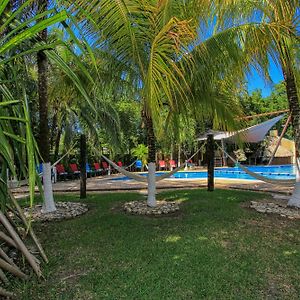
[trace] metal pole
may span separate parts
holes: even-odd
[[[214,159],[215,155],[214,150],[214,138],[213,134],[208,134],[207,137],[207,146],[206,150],[207,162],[207,190],[210,191],[214,191]]]

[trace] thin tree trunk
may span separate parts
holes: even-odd
[[[149,116],[145,116],[145,123],[147,132],[147,136],[148,154],[148,163],[152,163],[150,162],[156,163],[155,159],[156,149],[156,144],[154,132],[153,122],[151,117]]]
[[[38,138],[40,154],[45,162],[50,162],[49,147],[49,138],[48,115],[48,95],[47,76],[48,64],[46,54],[42,51],[37,52],[38,76],[38,83],[39,105],[39,138]],[[41,34],[42,41],[46,41],[47,37],[47,30],[44,30]]]
[[[152,118],[149,116],[145,115],[145,122],[147,133],[148,155],[148,195],[147,202],[148,206],[155,207],[156,205],[156,182],[155,178],[156,164],[155,157],[156,159],[156,148],[154,131]]]
[[[87,178],[86,169],[86,163],[87,159],[86,150],[86,137],[83,133],[81,136],[80,143],[80,197],[81,199],[85,199],[86,197],[86,182]]]
[[[52,184],[51,179],[50,156],[49,140],[48,113],[48,78],[47,80],[48,72],[48,62],[47,57],[44,51],[39,51],[37,54],[38,78],[39,111],[39,138],[38,138],[40,154],[44,162],[43,165],[43,175],[44,195],[44,199],[43,212],[46,213],[51,212],[56,210],[53,195]],[[39,12],[43,12],[47,10],[48,0],[38,0],[38,6]],[[47,37],[48,33],[46,28],[38,34],[43,42],[47,42]]]
[[[58,112],[54,111],[54,116],[53,114],[52,122],[50,138],[50,150],[52,151],[55,146],[55,142],[54,140],[57,134],[57,113]]]
[[[60,129],[58,129],[56,138],[55,143],[54,157],[54,161],[57,161],[58,159],[59,149],[61,136],[62,130]]]

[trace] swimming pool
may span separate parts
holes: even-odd
[[[269,178],[278,179],[291,179],[295,178],[295,165],[275,165],[273,166],[247,166],[249,170]],[[237,167],[229,167],[227,168],[215,168],[215,178],[234,179],[238,179],[257,180],[251,176],[247,174],[241,169]],[[170,178],[187,179],[196,179],[207,178],[207,171],[180,171],[176,173]],[[120,178],[116,178],[113,180],[132,180],[127,177],[121,177]],[[164,172],[157,172],[156,175],[158,176],[164,174]],[[147,176],[147,174],[142,174],[140,175]]]

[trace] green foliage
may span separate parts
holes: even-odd
[[[145,166],[147,163],[148,151],[148,147],[143,144],[140,144],[131,150],[131,154],[138,159],[142,161],[143,166]]]
[[[288,104],[286,90],[284,81],[279,83],[274,86],[270,95],[266,97],[262,97],[262,94],[260,90],[254,90],[251,94],[245,93],[240,96],[240,101],[243,108],[244,114],[247,116],[253,116],[258,114],[267,113],[286,110],[288,109]],[[274,117],[275,116],[262,116],[262,117],[250,119],[248,122],[249,125],[254,125],[258,123]],[[288,112],[285,117],[274,126],[278,130],[279,135],[283,127],[286,122],[288,117]],[[292,139],[292,129],[290,126],[285,135],[286,138]]]
[[[6,167],[12,175],[24,179],[28,179],[30,195],[30,203],[33,203],[35,185],[37,181],[37,175],[36,166],[38,158],[37,151],[37,147],[33,136],[27,94],[28,88],[24,81],[22,75],[26,74],[26,69],[19,72],[21,64],[26,64],[24,56],[42,49],[54,46],[52,44],[44,45],[31,42],[37,40],[37,34],[44,29],[66,19],[66,12],[55,13],[54,9],[44,13],[29,17],[21,22],[22,16],[31,3],[31,1],[25,1],[20,7],[12,12],[9,1],[2,1],[0,8],[0,46],[0,52],[1,56],[0,65],[0,131],[1,183],[0,187],[1,191],[1,208],[3,209],[9,198],[7,194],[7,186]],[[43,19],[46,14],[50,15],[48,19]]]

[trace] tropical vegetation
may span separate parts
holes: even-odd
[[[89,159],[99,159],[102,152],[112,159],[121,159],[129,164],[137,157],[150,165],[149,176],[154,176],[156,159],[162,155],[172,157],[176,152],[178,160],[189,156],[197,146],[194,137],[210,129],[221,130],[235,130],[245,125],[244,115],[264,113],[268,111],[290,109],[292,128],[286,134],[295,139],[297,159],[300,151],[299,62],[299,0],[269,0],[254,1],[244,0],[225,0],[221,1],[201,0],[180,1],[176,0],[94,0],[90,1],[74,0],[3,0],[0,4],[0,188],[0,235],[5,233],[6,241],[17,240],[11,245],[17,245],[37,274],[41,277],[41,271],[32,257],[19,233],[7,229],[8,223],[15,223],[9,217],[11,213],[17,216],[25,232],[29,232],[41,255],[47,260],[28,220],[24,219],[19,207],[8,187],[8,179],[16,178],[28,182],[31,206],[34,202],[35,186],[44,191],[43,212],[56,211],[51,180],[51,165],[65,154],[64,159],[78,158],[78,147],[79,135],[83,133],[87,136]],[[255,68],[270,85],[270,62],[275,62],[282,71],[283,80],[268,98],[262,98],[259,92],[248,94],[245,84],[248,75]],[[2,248],[0,261],[0,278],[6,282],[7,277],[2,270],[9,272],[11,263]],[[24,277],[20,266],[13,265],[13,275]],[[294,197],[291,204],[300,207],[300,199]],[[300,186],[297,182],[295,196]],[[153,190],[155,201],[155,186]]]

